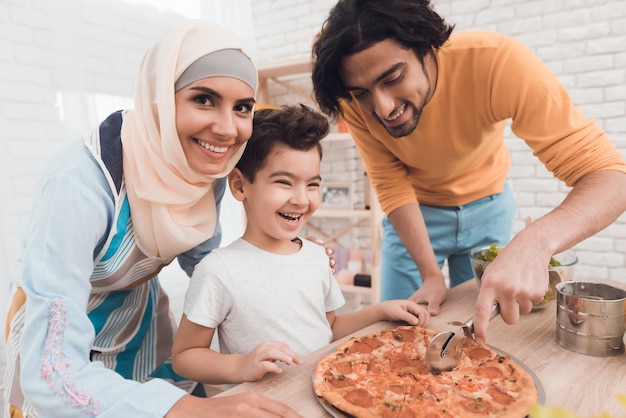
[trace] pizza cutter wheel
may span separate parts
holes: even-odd
[[[473,318],[469,318],[466,322],[454,321],[449,322],[450,325],[460,326],[456,332],[448,331],[439,333],[431,340],[427,347],[425,355],[425,361],[427,366],[433,374],[437,375],[444,371],[449,371],[455,368],[459,362],[463,351],[462,340],[462,336],[474,340],[474,329]],[[500,313],[499,304],[494,304],[489,320],[493,319]],[[463,329],[463,335],[459,332]]]

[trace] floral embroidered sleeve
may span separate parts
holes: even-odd
[[[22,390],[25,398],[41,416],[70,417],[149,417],[162,416],[186,393],[163,380],[155,379],[143,384],[122,378],[119,374],[99,362],[89,360],[95,333],[94,327],[87,315],[87,305],[91,289],[90,280],[95,250],[105,236],[112,218],[113,206],[103,174],[90,158],[66,159],[57,163],[57,169],[44,173],[45,183],[40,187],[28,228],[24,234],[21,286],[26,295],[26,312],[22,333],[19,368]],[[84,148],[73,152],[84,153]]]

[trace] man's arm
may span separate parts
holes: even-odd
[[[419,303],[427,303],[429,313],[436,316],[439,312],[439,305],[445,301],[447,294],[447,288],[445,284],[443,273],[438,264],[430,242],[422,212],[418,204],[407,204],[396,209],[387,216],[394,227],[400,239],[417,266],[423,279],[423,286],[414,293],[409,299]]]
[[[481,280],[481,287],[477,300],[474,313],[474,326],[477,340],[483,343],[486,339],[488,319],[492,306],[496,301],[500,303],[501,315],[506,323],[513,324],[519,320],[519,314],[531,312],[533,302],[540,300],[548,286],[548,274],[547,270],[551,256],[569,248],[600,231],[616,220],[626,209],[626,174],[617,171],[603,170],[588,174],[581,178],[559,206],[518,233],[487,268]]]

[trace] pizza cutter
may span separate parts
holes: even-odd
[[[455,332],[449,331],[442,332],[436,335],[430,342],[427,347],[425,354],[425,362],[433,374],[437,375],[444,371],[449,371],[455,368],[459,362],[463,351],[462,340],[462,336],[474,340],[474,327],[473,318],[469,318],[466,322],[454,321],[449,322],[450,325],[462,327]],[[500,313],[499,304],[495,303],[492,309],[489,320],[493,319]],[[463,335],[460,332],[463,329]]]

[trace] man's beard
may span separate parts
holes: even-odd
[[[395,138],[399,138],[411,134],[416,128],[420,118],[424,105],[422,104],[419,108],[415,107],[412,103],[406,103],[407,109],[404,111],[411,111],[412,115],[411,119],[407,121],[400,126],[394,127],[390,127],[385,124],[378,115],[374,114],[373,115],[378,122],[384,127],[388,134]]]
[[[427,90],[423,100],[419,107],[416,106],[412,103],[406,101],[406,111],[412,111],[412,118],[400,126],[394,127],[388,127],[379,116],[374,113],[372,114],[376,119],[392,137],[399,138],[411,134],[416,128],[424,108],[430,95],[431,87],[430,78],[422,61],[422,70],[427,82]]]

